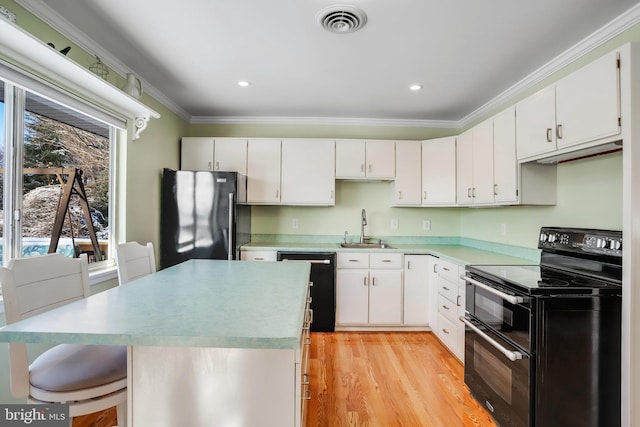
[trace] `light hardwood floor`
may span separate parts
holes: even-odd
[[[338,332],[334,333],[313,333],[310,357],[312,397],[308,404],[308,417],[306,427],[401,427],[496,427],[489,415],[470,395],[463,381],[463,366],[440,342],[431,332],[376,333]],[[73,427],[109,427],[115,425],[115,411],[111,411],[75,418]]]

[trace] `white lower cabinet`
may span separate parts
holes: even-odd
[[[403,284],[404,288],[403,299],[403,325],[429,326],[430,318],[429,306],[431,306],[430,301],[430,260],[435,257],[428,255],[404,255],[404,271]]]
[[[465,300],[465,286],[464,281],[460,278],[460,274],[464,272],[464,267],[448,261],[441,259],[437,261],[438,283],[438,309],[436,334],[443,343],[459,359],[464,362],[464,338],[465,328],[463,323],[458,319],[464,315]]]
[[[397,253],[373,253],[360,252],[356,253],[337,253],[337,272],[336,325],[402,325],[402,280],[403,254]]]

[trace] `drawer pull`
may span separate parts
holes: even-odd
[[[449,331],[447,329],[443,328],[442,330],[445,334],[449,334]]]
[[[450,269],[446,267],[442,267],[444,271],[448,271],[446,272],[450,271]]]
[[[254,260],[261,261],[265,260],[264,259],[263,257],[255,257]]]
[[[393,261],[389,259],[384,259],[380,261],[382,262],[389,263]]]
[[[450,308],[448,306],[444,305],[441,306],[446,310],[450,310]]]
[[[347,261],[352,262],[360,262],[360,260],[356,259],[350,259]]]
[[[451,289],[445,286],[442,287],[445,291],[449,291]]]

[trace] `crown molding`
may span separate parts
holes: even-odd
[[[480,107],[460,120],[461,127],[463,128],[488,115],[501,106],[505,105],[540,82],[597,48],[634,26],[640,23],[640,3],[627,11],[562,53]]]
[[[83,32],[73,25],[65,18],[54,10],[42,0],[14,0],[14,1],[55,30],[73,42],[89,54],[99,57],[101,61],[112,70],[121,76],[126,76],[127,73],[136,73]],[[175,103],[162,92],[150,84],[138,75],[144,86],[144,91],[153,98],[186,121],[191,120],[191,115],[185,110]]]
[[[293,117],[259,116],[192,116],[190,124],[239,124],[284,125],[316,125],[339,126],[367,126],[433,128],[452,128],[456,129],[460,127],[460,123],[456,121],[416,120],[392,119],[360,118],[320,117]]]
[[[454,128],[461,129],[491,114],[491,112],[507,104],[551,75],[640,22],[640,4],[630,9],[556,57],[469,114],[458,120],[446,121],[430,120],[379,119],[367,118],[277,117],[255,116],[193,116],[175,103],[159,90],[143,80],[146,93],[191,124],[251,124],[365,126],[414,127],[421,128]],[[133,71],[52,9],[42,0],[14,0],[23,7],[86,51],[99,57],[103,63],[122,76]]]

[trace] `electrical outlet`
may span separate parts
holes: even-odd
[[[396,230],[398,229],[398,219],[396,218],[392,218],[391,221],[391,229]]]
[[[429,231],[431,228],[431,224],[430,220],[426,219],[428,220],[423,220],[423,230],[425,231]]]
[[[292,228],[294,229],[298,229],[299,227],[299,219],[297,218],[293,218],[291,224]]]
[[[507,234],[507,225],[504,223],[503,222],[500,226],[500,234],[504,236],[505,235]]]

